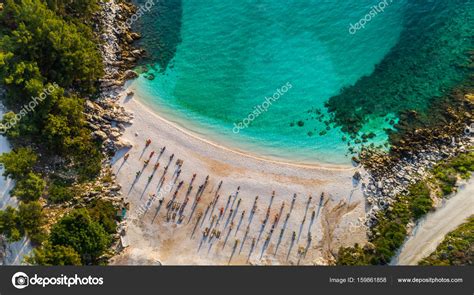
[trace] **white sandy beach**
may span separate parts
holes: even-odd
[[[127,217],[126,234],[124,239],[129,245],[120,255],[114,258],[111,264],[156,264],[175,265],[280,264],[328,264],[341,245],[347,246],[366,241],[366,230],[363,224],[365,216],[365,202],[359,186],[353,183],[354,168],[349,166],[305,165],[296,165],[267,160],[241,152],[233,151],[197,137],[163,119],[139,102],[137,97],[129,98],[122,97],[121,102],[127,110],[134,113],[134,123],[124,132],[123,139],[133,144],[126,162],[123,157],[127,151],[118,152],[113,167],[130,208]],[[184,181],[174,200],[179,204],[167,208],[180,181]],[[178,159],[184,161],[179,178],[175,180]],[[259,196],[254,216],[250,218],[256,195]],[[153,150],[155,153],[145,168],[144,162]],[[221,232],[219,239],[211,236],[213,229]],[[198,191],[209,174],[209,179],[200,195]],[[149,182],[156,162],[161,164]],[[202,237],[206,227],[210,228],[209,237]],[[175,158],[170,162],[168,171],[163,173],[173,153]],[[197,174],[191,189],[189,186],[193,173]],[[166,150],[158,160],[160,149],[165,146]],[[160,207],[157,199],[164,196],[164,202]],[[145,149],[145,142],[149,138],[153,142]],[[320,203],[320,196],[324,191],[327,195]],[[268,220],[262,229],[263,220],[268,213]],[[215,198],[220,196],[216,204],[209,205]],[[298,255],[298,249],[305,250],[306,254]],[[295,192],[297,197],[293,207],[292,200]],[[143,171],[137,179],[136,171]],[[224,182],[218,191],[220,181]],[[223,212],[220,218],[220,207]],[[176,216],[173,222],[173,211]],[[184,205],[186,197],[189,201]],[[275,195],[272,201],[273,190]]]

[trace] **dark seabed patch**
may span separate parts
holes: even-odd
[[[398,115],[407,110],[413,110],[421,113],[426,112],[433,101],[439,99],[448,93],[456,86],[465,80],[469,72],[468,66],[469,62],[467,51],[473,48],[474,1],[470,0],[438,1],[424,1],[414,0],[409,2],[403,32],[398,43],[376,68],[370,76],[363,77],[353,86],[343,89],[339,95],[331,97],[326,104],[329,112],[334,114],[333,122],[342,127],[343,131],[353,134],[358,132],[365,122],[373,118],[386,116],[392,114]],[[361,30],[358,34],[365,33]]]
[[[154,0],[155,4],[145,17],[140,18],[136,24],[134,29],[142,33],[142,38],[138,45],[143,48],[147,48],[147,56],[142,62],[142,64],[148,64],[152,62],[158,63],[159,67],[159,71],[164,71],[175,56],[178,45],[181,43],[182,9],[182,0]],[[143,5],[148,1],[144,0],[135,1],[137,6]]]

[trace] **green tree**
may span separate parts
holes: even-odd
[[[116,232],[116,209],[111,202],[99,199],[94,201],[89,208],[89,213],[92,219],[99,222],[107,232],[112,234]]]
[[[38,200],[41,196],[44,189],[46,185],[44,180],[38,175],[30,171],[25,177],[18,180],[14,188],[11,193],[14,196],[25,202],[30,201],[34,201]]]
[[[34,79],[41,82],[40,76],[44,77],[49,81],[55,81],[61,86],[65,88],[76,86],[89,93],[94,92],[96,83],[103,74],[102,58],[98,50],[91,29],[84,25],[69,23],[53,12],[41,0],[7,0],[4,11],[0,16],[0,21],[8,27],[14,28],[11,33],[0,40],[0,48],[6,48],[5,52],[11,52],[15,55],[5,54],[6,58],[9,62],[5,62],[6,82],[25,85],[27,81]],[[78,2],[77,8],[85,7]],[[41,74],[38,77],[38,69]]]
[[[3,115],[2,121],[1,119],[2,128],[1,132],[2,130],[9,138],[14,139],[20,137],[20,126],[16,121],[16,114],[13,112],[8,112]]]
[[[46,0],[48,7],[63,16],[71,15],[80,17],[84,17],[89,18],[98,9],[98,5],[97,0]]]
[[[83,264],[88,264],[93,262],[104,253],[111,241],[107,233],[101,225],[97,222],[92,220],[87,210],[88,209],[76,209],[64,217],[57,223],[52,228],[50,236],[50,240],[53,245],[71,246],[82,258]]]
[[[26,262],[31,264],[38,265],[52,266],[73,265],[81,265],[81,260],[80,256],[72,247],[59,245],[52,245],[49,243],[47,241],[43,247],[34,249],[32,255],[25,258]]]
[[[4,235],[9,242],[13,242],[18,241],[23,237],[23,231],[18,214],[18,212],[14,207],[9,206],[4,210],[0,212],[0,233]]]
[[[8,153],[0,155],[0,164],[3,164],[5,170],[4,171],[3,176],[7,177],[8,175],[14,179],[19,179],[29,174],[32,170],[37,161],[38,158],[35,152],[34,152],[29,148],[19,148]]]
[[[26,234],[27,234],[33,243],[41,244],[46,238],[46,234],[43,228],[45,223],[45,219],[41,204],[36,201],[25,203],[21,202],[19,206],[18,213],[20,220],[21,226]]]

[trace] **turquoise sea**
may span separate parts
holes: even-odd
[[[384,145],[387,140],[385,129],[395,122],[400,111],[408,109],[425,110],[429,102],[447,93],[468,76],[466,51],[473,49],[474,13],[474,0],[361,0],[355,1],[297,0],[155,0],[152,10],[144,14],[134,26],[143,36],[139,45],[147,49],[148,55],[140,68],[142,73],[133,83],[137,93],[145,102],[166,118],[210,140],[229,147],[249,151],[262,156],[297,162],[349,163],[351,156],[349,148],[365,144]],[[358,132],[358,140],[346,131]],[[243,121],[247,127],[235,129]],[[271,96],[279,98],[268,104]]]

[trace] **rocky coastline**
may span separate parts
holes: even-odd
[[[87,101],[86,106],[86,115],[88,120],[89,126],[93,130],[93,135],[103,141],[103,148],[109,156],[123,148],[131,147],[129,143],[124,142],[120,139],[127,124],[131,124],[133,119],[133,114],[129,113],[121,106],[117,103],[118,95],[123,91],[122,87],[127,80],[137,77],[137,74],[131,69],[135,66],[138,59],[144,54],[143,50],[133,47],[132,43],[140,38],[140,34],[130,31],[132,30],[125,25],[125,21],[133,15],[136,9],[133,5],[127,2],[113,0],[111,1],[100,1],[101,9],[97,16],[97,23],[99,24],[96,30],[101,42],[100,47],[103,59],[105,74],[103,78],[100,82],[100,99]]]
[[[123,86],[127,80],[134,78],[138,76],[132,69],[136,65],[139,58],[144,54],[144,50],[133,47],[133,42],[139,39],[140,35],[134,32],[126,25],[126,21],[136,12],[137,8],[129,2],[117,0],[100,1],[100,10],[97,14],[95,31],[100,41],[100,49],[103,59],[105,76],[100,80],[99,97],[96,99],[87,100],[85,104],[85,114],[88,126],[92,131],[93,136],[101,141],[104,158],[100,175],[96,181],[84,188],[84,192],[80,197],[84,203],[91,202],[98,198],[111,201],[118,210],[127,207],[121,191],[121,187],[112,171],[112,159],[117,151],[131,148],[132,144],[121,138],[126,127],[133,123],[133,114],[118,104],[118,96],[124,92]],[[124,234],[123,229],[123,224],[119,224],[114,239],[114,243],[111,247],[110,257],[116,255],[123,249],[119,237]]]
[[[391,135],[392,147],[390,153],[383,153],[375,150],[365,149],[360,153],[361,169],[360,176],[364,193],[370,209],[367,214],[366,224],[371,229],[377,222],[377,213],[383,210],[389,209],[396,196],[407,193],[409,186],[428,177],[431,169],[439,162],[473,150],[474,136],[466,131],[470,123],[474,122],[473,114],[474,106],[474,101],[471,88],[465,88],[454,93],[445,101],[432,106],[431,119],[419,118],[415,112],[407,112],[401,116],[401,120],[397,126],[398,132]]]

